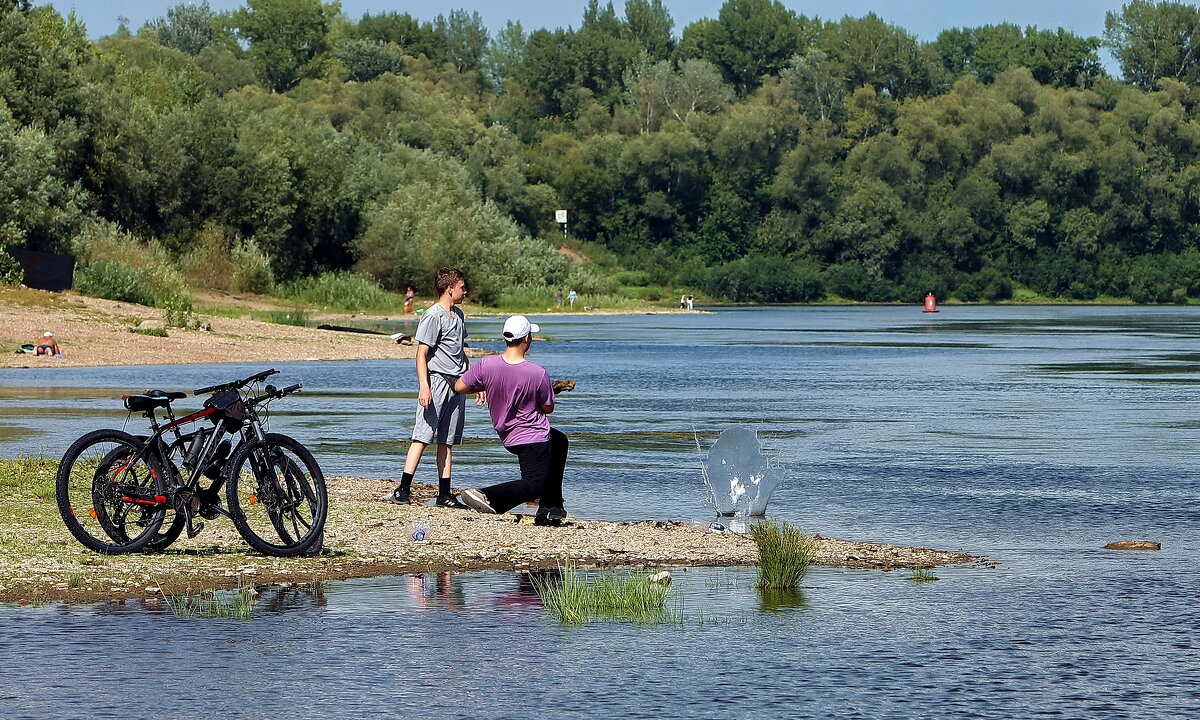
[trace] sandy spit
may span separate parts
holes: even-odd
[[[542,527],[519,521],[515,514],[491,515],[428,506],[437,489],[430,485],[414,484],[414,504],[400,506],[383,501],[393,486],[391,481],[333,476],[327,479],[331,501],[324,551],[320,557],[285,559],[261,556],[250,551],[227,519],[213,520],[195,539],[182,538],[166,552],[103,556],[87,550],[70,536],[58,517],[53,498],[5,499],[0,505],[0,516],[10,537],[0,547],[0,602],[71,602],[160,596],[234,587],[239,583],[301,583],[417,572],[552,568],[568,560],[581,567],[630,567],[747,566],[757,564],[756,548],[750,538],[675,521],[611,522],[572,518],[565,527]],[[904,568],[990,563],[986,558],[925,548],[854,542],[818,536],[818,565],[889,570]],[[412,539],[414,525],[429,525],[425,540]]]

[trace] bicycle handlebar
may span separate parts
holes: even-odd
[[[246,401],[250,405],[255,405],[273,400],[278,399],[298,391],[303,387],[303,383],[298,383],[282,389],[277,389],[269,385],[265,388],[265,392],[257,397]]]
[[[193,392],[194,395],[223,391],[233,389],[238,389],[254,382],[260,381],[271,375],[279,373],[279,370],[271,369],[256,374],[241,380],[210,386],[198,389]]]

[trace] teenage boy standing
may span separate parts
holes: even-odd
[[[534,523],[541,525],[559,525],[566,516],[562,492],[563,477],[569,441],[563,432],[551,428],[547,415],[554,410],[554,394],[548,372],[541,366],[526,360],[535,333],[541,328],[520,314],[506,319],[503,330],[506,346],[502,355],[484,357],[454,383],[454,390],[459,393],[485,393],[493,425],[506,449],[518,457],[522,478],[480,489],[466,489],[461,492],[462,500],[473,509],[487,513],[502,513],[517,505],[536,499],[540,500]]]
[[[454,392],[454,384],[470,365],[465,352],[465,316],[459,307],[467,292],[465,277],[460,269],[445,266],[437,272],[435,283],[438,299],[425,313],[418,325],[415,338],[418,344],[416,356],[416,370],[419,386],[418,403],[411,443],[407,453],[400,485],[393,492],[390,498],[394,503],[411,503],[411,484],[425,448],[436,440],[439,494],[435,504],[445,507],[466,508],[451,492],[452,450],[454,445],[461,443],[464,429],[465,398]],[[482,404],[485,398],[476,400]]]

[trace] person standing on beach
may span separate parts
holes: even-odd
[[[411,502],[411,484],[425,448],[436,441],[439,491],[436,504],[443,507],[466,508],[451,494],[452,460],[453,445],[461,443],[464,426],[465,399],[454,391],[454,384],[470,365],[465,353],[465,315],[459,307],[467,292],[465,276],[461,270],[451,267],[442,267],[434,278],[439,300],[431,305],[419,322],[415,337],[417,342],[416,369],[419,386],[418,403],[410,446],[407,453],[400,484],[388,498],[394,502],[404,504]],[[482,405],[486,397],[476,399]]]
[[[568,299],[569,305],[572,310],[577,299],[577,295],[576,291],[572,287],[568,294]]]
[[[540,331],[539,325],[532,323],[522,314],[506,319],[502,333],[506,344],[503,354],[483,358],[454,383],[454,390],[459,393],[485,393],[493,425],[506,449],[518,458],[522,478],[480,489],[466,489],[461,492],[461,499],[474,510],[487,513],[502,513],[520,504],[540,499],[534,524],[559,526],[566,517],[562,492],[563,479],[569,444],[565,434],[551,427],[547,416],[555,409],[554,391],[547,371],[541,366],[526,360],[535,333]]]
[[[404,306],[404,313],[409,314],[413,312],[413,307],[415,299],[415,290],[410,286],[406,287]]]
[[[556,293],[556,308],[561,308],[563,303],[563,293],[560,287]]]

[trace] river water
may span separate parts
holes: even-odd
[[[525,577],[507,572],[388,577],[330,584],[318,595],[268,588],[251,621],[178,619],[153,602],[0,609],[0,717],[131,717],[157,709],[164,715],[313,717],[523,717],[1168,718],[1200,714],[1199,449],[1200,309],[1115,307],[946,307],[935,316],[910,307],[728,309],[709,314],[539,318],[547,341],[535,343],[533,358],[578,388],[561,397],[552,421],[573,440],[565,491],[568,509],[584,519],[707,519],[699,455],[728,426],[754,427],[767,454],[788,473],[767,512],[818,534],[981,553],[999,566],[938,569],[939,582],[916,584],[895,573],[815,568],[798,595],[762,598],[749,568],[675,571],[683,623],[649,627],[613,623],[561,628],[543,612]],[[305,382],[306,392],[278,403],[272,426],[308,442],[328,474],[396,477],[415,400],[411,361],[281,362],[280,383]],[[260,370],[261,366],[233,365],[11,370],[0,373],[0,456],[58,454],[84,430],[123,423],[117,395],[150,387],[187,390]],[[456,454],[456,486],[484,485],[514,476],[515,461],[494,441],[483,408],[468,407],[468,441]],[[468,323],[477,345],[496,348],[501,321],[484,317]],[[1120,539],[1157,539],[1164,549],[1152,553],[1107,552],[1102,545]],[[431,462],[418,477],[432,482]]]

